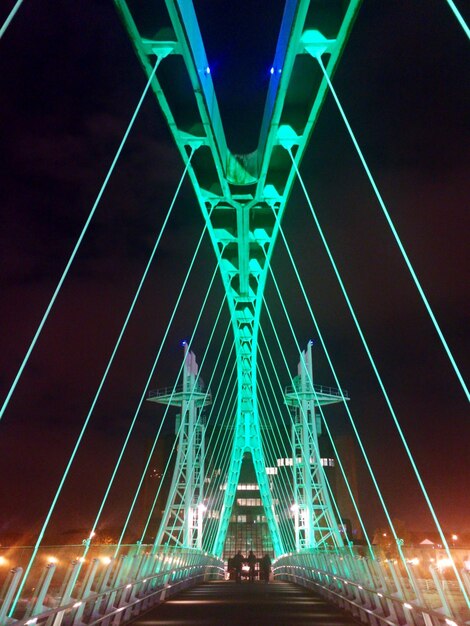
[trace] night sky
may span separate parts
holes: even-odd
[[[0,279],[0,393],[5,397],[86,219],[145,84],[145,77],[110,0],[75,2],[26,0],[0,43],[1,180]],[[468,40],[445,1],[365,0],[333,81],[417,273],[465,378],[469,375],[468,255]],[[148,96],[72,270],[0,426],[0,532],[37,529],[45,515],[93,397],[183,169],[155,99]],[[468,403],[417,294],[333,102],[328,97],[302,166],[302,174],[411,448],[444,528],[453,532],[470,531],[469,472],[470,433]],[[190,185],[186,181],[113,369],[97,406],[51,526],[58,528],[86,526],[93,519],[204,224]],[[342,383],[351,396],[350,405],[393,515],[413,529],[433,527],[300,190],[296,185],[286,210],[283,226]],[[282,1],[195,2],[229,146],[236,153],[255,149],[283,7]],[[212,248],[206,240],[151,386],[171,386],[182,357],[181,339],[189,337],[215,264]],[[142,412],[102,523],[120,525],[162,412],[147,403]],[[302,346],[315,334],[280,239],[273,264]],[[223,294],[218,280],[193,347],[198,356],[203,353]],[[270,282],[266,289],[293,373],[299,357]],[[364,470],[359,502],[371,529],[384,521]],[[328,412],[334,433],[349,433],[345,411],[336,406]],[[335,384],[324,357],[318,347],[315,378],[318,383]],[[218,350],[213,349],[202,377],[207,380]],[[0,9],[1,23],[15,2],[9,0]],[[225,311],[216,339],[221,339],[229,318]],[[284,385],[290,381],[279,359],[279,372]]]

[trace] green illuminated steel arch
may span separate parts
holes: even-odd
[[[147,3],[145,12],[137,2],[114,0],[148,78],[157,59],[164,59],[151,84],[188,171],[213,244],[230,309],[237,359],[238,395],[234,442],[221,517],[213,548],[213,553],[221,556],[237,488],[244,451],[251,453],[275,553],[278,557],[284,550],[266,474],[257,398],[257,358],[259,323],[268,271],[281,220],[297,172],[285,148],[287,144],[293,150],[296,165],[300,162],[316,122],[327,91],[327,84],[315,61],[308,52],[315,41],[328,43],[328,53],[323,60],[330,74],[335,70],[359,7],[360,0],[346,2],[287,0],[274,60],[257,150],[245,155],[232,154],[227,146],[208,63],[194,9],[191,0],[157,0]],[[196,149],[189,165],[187,155]]]

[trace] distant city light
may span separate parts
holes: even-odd
[[[206,76],[207,74],[208,76],[211,72],[210,68],[208,65],[205,69]]]
[[[272,76],[274,73],[274,67],[271,67],[270,72]]]
[[[420,562],[419,558],[415,557],[411,559],[408,562],[413,565],[418,565]]]
[[[440,569],[444,569],[448,567],[451,567],[453,563],[451,559],[447,558],[437,559],[437,567]]]
[[[51,564],[57,564],[58,562],[58,561],[57,557],[53,556],[48,556],[47,559],[48,563]]]
[[[290,508],[291,512],[296,513],[299,511],[299,505],[296,503],[294,503]]]
[[[100,560],[103,564],[107,565],[111,563],[111,558],[109,557],[101,557]]]
[[[203,513],[207,510],[207,506],[203,503],[200,503],[198,506],[199,511],[202,513]]]
[[[3,566],[8,564],[8,560],[5,557],[1,556],[0,557],[0,566]]]

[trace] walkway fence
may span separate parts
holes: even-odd
[[[80,546],[63,547],[61,557],[51,556],[50,562],[32,570],[18,600],[17,595],[21,586],[24,570],[21,566],[10,569],[4,582],[0,600],[0,625],[76,626],[86,624],[90,626],[98,624],[118,626],[122,622],[126,622],[182,590],[208,580],[224,579],[224,562],[195,549],[178,549],[154,551],[153,545],[122,546],[122,552],[115,558],[110,556],[117,546],[96,547],[100,555],[87,555],[87,559],[75,558],[65,565],[64,552],[76,552]]]
[[[394,626],[457,626],[470,623],[470,612],[467,607],[462,593],[458,585],[445,579],[445,572],[433,565],[429,567],[429,578],[417,578],[410,561],[406,573],[402,564],[393,559],[379,561],[364,557],[307,551],[282,557],[274,563],[273,570],[276,579],[290,581],[309,588],[356,616],[364,623],[373,626],[389,625]],[[470,576],[464,568],[461,573],[466,588],[470,593]]]

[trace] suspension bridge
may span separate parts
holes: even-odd
[[[433,335],[433,348],[463,403],[470,399],[461,364],[420,279],[350,121],[333,77],[348,54],[348,42],[361,15],[361,2],[287,0],[281,20],[256,148],[240,153],[231,150],[216,95],[217,88],[194,6],[189,0],[135,1],[113,0],[121,31],[130,41],[146,81],[119,144],[42,315],[11,376],[2,401],[0,428],[10,428],[17,405],[27,406],[25,380],[51,323],[57,323],[59,306],[85,246],[93,259],[92,228],[142,115],[149,116],[145,103],[152,102],[151,115],[164,119],[179,158],[170,169],[182,172],[174,189],[167,193],[166,172],[158,181],[169,202],[159,213],[159,224],[144,265],[122,319],[105,304],[99,333],[115,335],[91,393],[77,400],[75,385],[69,411],[86,405],[81,422],[54,457],[46,456],[48,508],[38,523],[35,511],[31,545],[0,545],[0,626],[44,624],[48,626],[139,622],[200,624],[254,618],[261,624],[354,623],[450,626],[470,623],[470,557],[457,547],[442,523],[373,348],[324,225],[303,167],[327,99],[332,103],[399,258],[402,269]],[[354,386],[345,385],[345,368],[336,366],[339,346],[324,330],[316,308],[318,272],[309,266],[310,248],[290,239],[286,224],[293,199],[304,206],[351,324],[383,408],[374,419],[396,438],[421,508],[432,523],[436,539],[431,548],[408,545],[379,479],[383,477],[362,433],[355,409]],[[136,339],[128,340],[136,316],[143,315],[141,303],[154,266],[161,268],[158,298],[160,343],[146,335],[142,358],[147,371],[120,367],[128,380],[139,377],[132,410],[114,427],[123,435],[110,459],[90,433],[99,401],[124,350],[128,358]],[[251,550],[272,560],[271,582],[235,582],[234,556]],[[359,493],[365,475],[386,526],[379,541],[366,521]],[[166,238],[183,200],[198,209],[201,221],[188,211],[193,240]],[[0,45],[6,48],[29,3],[18,1],[4,18]],[[459,38],[469,38],[468,27],[455,2],[442,4]],[[71,542],[61,541],[57,528],[86,520]],[[172,266],[165,261],[174,242],[181,246],[181,261]],[[294,309],[303,309],[310,335],[300,334]],[[346,439],[334,431],[340,410],[349,430]],[[37,490],[36,485],[14,506],[30,508]],[[75,502],[62,505],[69,483],[75,479]],[[108,538],[102,532],[105,517],[119,520]],[[100,428],[107,431],[115,406],[109,405]],[[181,337],[177,351],[171,347],[175,333]],[[29,454],[19,443],[15,455]],[[275,266],[282,253],[282,268]]]

